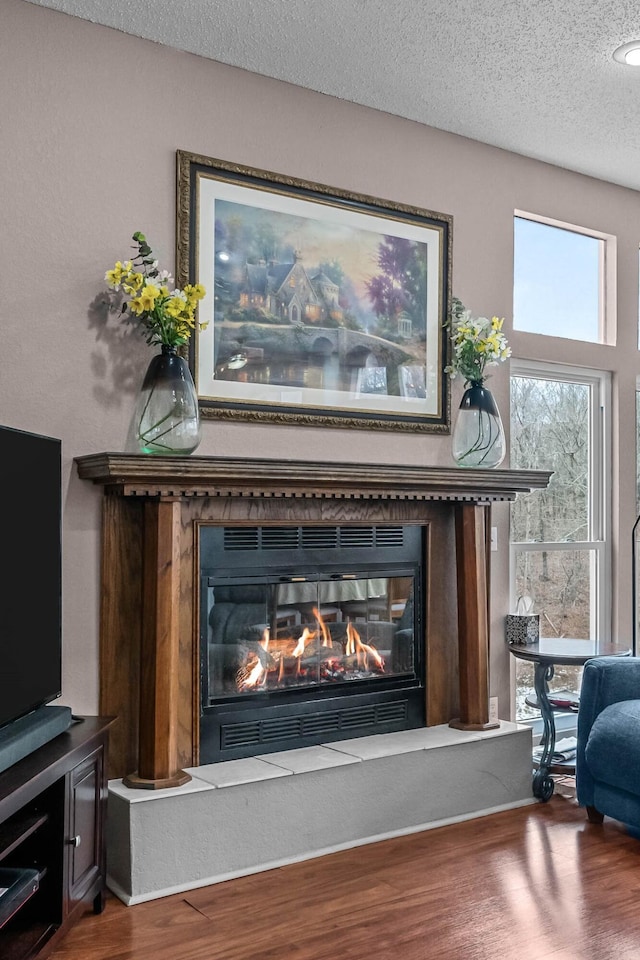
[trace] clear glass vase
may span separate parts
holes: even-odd
[[[452,435],[452,457],[459,466],[486,468],[496,467],[503,462],[506,451],[505,434],[499,411],[492,393],[483,386],[482,382],[473,382],[463,395]]]
[[[187,362],[177,354],[176,348],[163,345],[161,353],[152,359],[146,372],[130,425],[127,443],[127,451],[163,455],[184,455],[192,453],[201,441],[199,412],[195,386]]]

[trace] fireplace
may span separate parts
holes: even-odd
[[[79,477],[103,486],[102,563],[100,630],[100,713],[117,717],[110,736],[109,775],[137,788],[156,789],[177,786],[190,778],[181,768],[202,765],[200,727],[211,704],[202,703],[202,611],[209,612],[200,577],[203,534],[212,527],[268,530],[313,528],[319,537],[328,528],[365,531],[372,526],[383,535],[397,525],[420,530],[424,545],[422,571],[414,573],[414,608],[422,607],[422,622],[414,620],[414,636],[419,635],[411,671],[398,666],[399,649],[380,634],[375,638],[358,625],[384,614],[372,606],[383,597],[388,622],[396,624],[393,605],[409,597],[400,586],[408,561],[404,553],[399,567],[386,565],[377,546],[368,559],[381,566],[373,570],[339,562],[333,572],[340,577],[391,581],[391,591],[367,594],[369,614],[340,611],[364,645],[385,651],[393,676],[378,674],[368,658],[365,676],[314,685],[309,712],[339,689],[354,698],[378,692],[379,702],[366,708],[383,714],[385,703],[400,696],[387,683],[420,691],[427,727],[442,724],[477,732],[493,726],[488,717],[489,579],[491,503],[515,499],[518,492],[547,487],[550,474],[544,471],[488,470],[417,466],[196,456],[166,457],[119,453],[95,453],[76,459]],[[215,555],[210,555],[201,568],[215,581],[222,574]],[[279,692],[268,690],[254,696],[270,709]],[[254,693],[236,692],[226,704],[250,703]],[[303,576],[287,560],[277,576]],[[306,629],[323,631],[312,610]],[[274,604],[261,618],[271,629]],[[270,559],[265,577],[269,578],[275,569]],[[422,604],[415,602],[423,580]]]
[[[368,735],[425,726],[425,699],[423,530],[418,524],[350,526],[202,526],[200,533],[200,657],[201,684],[200,761],[206,763]]]

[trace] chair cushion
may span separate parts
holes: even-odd
[[[603,709],[594,722],[590,732],[585,750],[585,759],[590,772],[595,780],[607,783],[633,794],[640,795],[640,699],[627,700],[612,704]]]

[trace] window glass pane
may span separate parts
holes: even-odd
[[[635,636],[636,654],[640,635],[640,524],[634,526],[633,549],[634,578],[633,587],[634,624]]]
[[[516,216],[514,220],[514,306],[513,321],[514,329],[528,332],[592,342],[601,342],[600,305],[600,265],[604,240]]]
[[[545,637],[563,637],[581,639],[591,639],[594,635],[591,626],[591,608],[592,572],[595,566],[595,552],[591,550],[551,550],[545,551],[518,551],[515,560],[515,583],[516,597],[529,595],[533,600],[535,613],[540,614],[540,636]]]
[[[511,380],[511,466],[520,469],[545,469],[554,471],[547,489],[517,497],[511,512],[511,542],[544,541],[584,541],[590,539],[589,520],[589,455],[590,387],[584,384],[515,376]]]
[[[636,515],[640,515],[640,391],[636,391]]]
[[[635,580],[633,584],[634,616],[634,624],[636,643],[640,635],[640,524],[638,520],[640,516],[640,390],[636,390],[636,520],[633,533],[633,563]]]

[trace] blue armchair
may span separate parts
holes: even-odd
[[[576,783],[578,803],[586,807],[589,821],[601,823],[605,815],[622,822],[637,831],[640,827],[640,657],[610,657],[606,656],[586,661],[583,672],[577,730]]]

